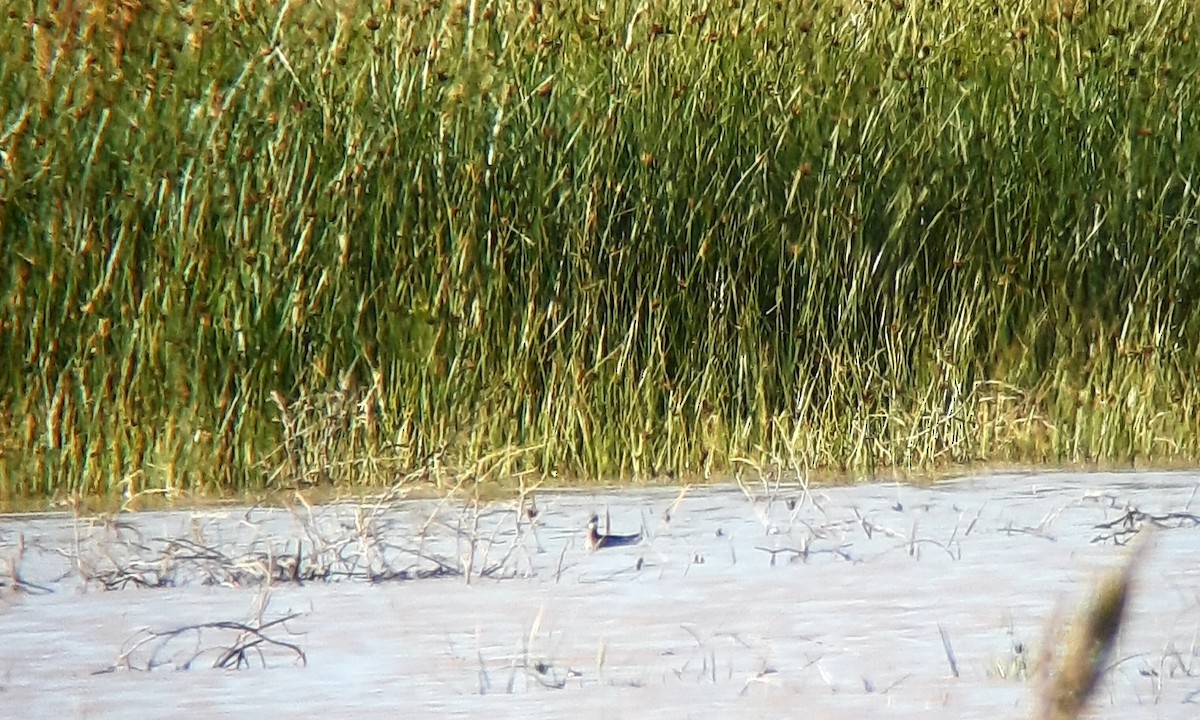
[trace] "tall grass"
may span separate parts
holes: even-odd
[[[1200,75],[1196,12],[1189,3],[953,0],[905,2],[630,2],[143,0],[11,0],[0,35],[0,493],[7,496],[145,489],[227,490],[298,481],[380,483],[417,468],[460,467],[490,477],[530,470],[591,477],[722,471],[740,459],[815,467],[925,466],[972,461],[1160,461],[1200,456],[1200,245],[1197,176]]]
[[[1034,717],[1043,720],[1074,720],[1085,716],[1088,705],[1110,667],[1111,658],[1116,647],[1120,628],[1126,619],[1127,607],[1134,592],[1135,576],[1148,550],[1151,530],[1147,529],[1137,540],[1123,567],[1110,573],[1098,582],[1090,600],[1081,610],[1071,625],[1065,628],[1058,639],[1050,638],[1040,672],[1042,679],[1040,706]]]

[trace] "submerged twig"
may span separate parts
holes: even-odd
[[[104,674],[123,669],[128,670],[150,671],[167,664],[181,670],[190,669],[200,657],[206,654],[216,654],[211,666],[215,669],[239,669],[251,667],[251,655],[256,654],[263,669],[267,667],[267,648],[274,648],[287,651],[300,666],[307,665],[307,656],[298,644],[281,638],[274,633],[280,628],[290,635],[296,634],[286,628],[286,623],[301,616],[293,612],[271,620],[263,620],[268,601],[264,597],[260,602],[254,618],[246,622],[220,621],[192,624],[161,631],[143,629],[120,654],[114,664],[92,674]],[[190,637],[194,640],[191,649],[173,658],[164,657],[185,637]],[[208,644],[205,640],[214,633],[227,638]],[[139,658],[139,651],[150,648],[146,655]]]
[[[1141,532],[1142,528],[1147,525],[1167,529],[1189,526],[1194,527],[1200,526],[1200,515],[1184,512],[1171,512],[1156,515],[1144,512],[1130,505],[1126,507],[1122,515],[1111,521],[1094,525],[1094,529],[1112,531],[1105,533],[1101,533],[1094,537],[1091,542],[1100,543],[1111,541],[1115,544],[1122,545]]]

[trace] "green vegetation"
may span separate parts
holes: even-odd
[[[0,34],[0,497],[161,489],[218,492],[303,482],[385,484],[404,474],[451,468],[480,479],[527,471],[587,477],[719,472],[743,460],[808,468],[927,467],[964,462],[1162,462],[1200,458],[1200,115],[1200,29],[1192,3],[959,0],[900,2],[509,1],[11,0]]]

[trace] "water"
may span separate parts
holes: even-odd
[[[1094,704],[1096,718],[1193,718],[1200,712],[1200,554],[1200,528],[1191,520],[1200,473],[1132,473],[987,475],[929,486],[865,485],[811,491],[758,484],[698,489],[539,494],[532,523],[511,501],[478,508],[431,502],[270,510],[245,508],[121,516],[118,524],[56,516],[0,518],[0,717],[218,717],[257,713],[333,717],[408,714],[439,716],[706,717],[1030,717],[1038,684],[1019,673],[1020,663],[1037,664],[1049,627],[1073,613],[1104,569],[1117,567],[1129,552],[1111,539],[1127,509],[1171,517],[1155,533],[1117,650]],[[224,650],[239,644],[238,630],[213,627],[168,638],[147,635],[208,623],[259,623],[296,615],[262,634],[303,651],[265,643],[248,648],[243,669],[212,669]],[[647,541],[633,547],[587,552],[584,525],[595,510],[616,534],[646,530]],[[953,673],[942,633],[952,649],[958,676]]]

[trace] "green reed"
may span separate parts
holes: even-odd
[[[928,467],[967,462],[1168,462],[1200,455],[1200,340],[1196,106],[1200,75],[1196,13],[1185,3],[820,2],[352,2],[81,0],[56,5],[13,0],[0,41],[0,462],[3,497],[158,489],[218,492],[297,482],[385,484],[408,472],[457,468],[482,480],[528,471],[590,478],[726,471],[741,461],[804,468]]]

